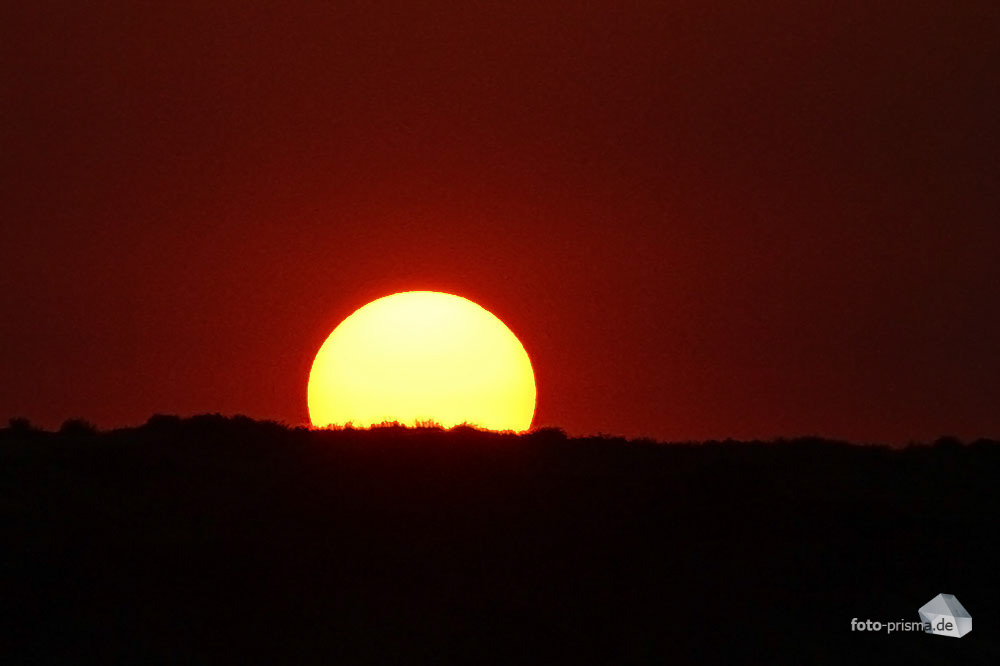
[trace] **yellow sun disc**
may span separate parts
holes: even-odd
[[[535,408],[536,388],[530,359],[518,339],[502,321],[479,305],[456,295],[426,291],[414,291],[392,294],[361,307],[337,326],[319,350],[311,368],[308,385],[308,407],[312,423],[317,426],[353,424],[356,428],[394,421],[409,425],[430,421],[449,427],[464,423],[488,429],[523,431],[529,429]]]

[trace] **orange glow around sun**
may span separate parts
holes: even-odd
[[[536,390],[531,362],[519,340],[501,320],[479,305],[455,295],[426,291],[414,291],[392,294],[361,307],[337,326],[319,350],[311,368],[308,385],[308,407],[312,423],[317,427],[351,424],[359,428],[394,421],[409,425],[432,420],[445,428],[465,423],[488,429],[523,431],[529,429],[535,408]]]

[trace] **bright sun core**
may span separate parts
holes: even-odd
[[[430,291],[412,291],[390,295],[363,306],[338,325],[319,350],[311,368],[308,385],[308,407],[312,423],[317,427],[351,424],[359,428],[394,421],[409,425],[432,421],[446,428],[465,423],[487,429],[525,431],[530,427],[535,407],[536,389],[531,362],[519,340],[501,320],[482,307],[460,296]]]

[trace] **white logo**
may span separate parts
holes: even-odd
[[[919,616],[927,631],[934,634],[955,637],[961,637],[968,633],[972,630],[972,617],[953,594],[939,594],[919,609]]]

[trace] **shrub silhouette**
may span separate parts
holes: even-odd
[[[181,428],[183,423],[181,418],[177,415],[161,414],[154,414],[146,422],[145,427],[147,430],[171,433],[175,432]]]

